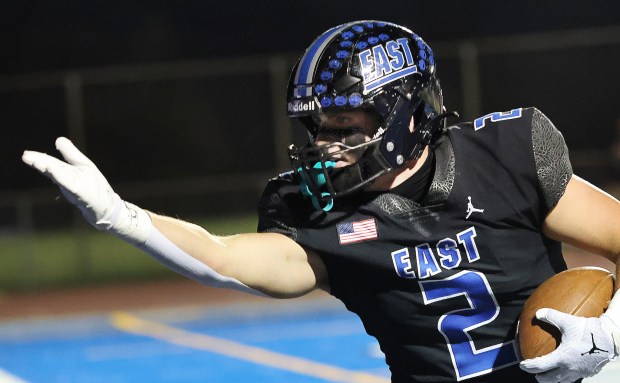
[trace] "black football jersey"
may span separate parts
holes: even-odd
[[[269,182],[259,203],[259,231],[280,232],[318,253],[327,268],[331,293],[361,318],[366,331],[377,339],[392,373],[392,382],[536,382],[535,378],[518,368],[518,349],[515,339],[518,317],[525,301],[539,284],[566,267],[561,252],[561,244],[544,236],[540,230],[546,215],[562,195],[572,172],[563,138],[544,115],[534,108],[519,108],[508,112],[488,114],[474,121],[453,126],[433,147],[435,167],[428,192],[417,202],[393,193],[364,193],[336,200],[333,209],[327,212],[315,210],[309,200],[301,194],[292,174],[281,175]]]

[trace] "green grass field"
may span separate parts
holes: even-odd
[[[149,256],[123,241],[107,233],[101,233],[90,227],[86,226],[76,229],[66,229],[34,233],[30,235],[4,233],[0,235],[0,292],[27,290],[34,290],[94,283],[101,283],[128,280],[144,280],[177,276],[173,272],[167,269]],[[206,228],[213,234],[226,235],[244,232],[255,232],[257,221],[253,215],[242,217],[221,217],[196,221],[196,223]]]

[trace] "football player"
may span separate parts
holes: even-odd
[[[331,293],[361,318],[367,332],[378,340],[395,382],[572,382],[595,374],[609,361],[618,357],[620,344],[620,299],[617,294],[601,318],[581,318],[543,308],[537,317],[558,327],[562,334],[561,346],[548,356],[520,361],[515,338],[517,322],[523,303],[542,282],[566,268],[561,251],[562,241],[618,261],[620,253],[620,202],[572,173],[564,138],[545,115],[535,108],[521,108],[487,114],[469,122],[449,126],[445,121],[456,114],[445,110],[433,52],[423,39],[405,27],[386,22],[363,20],[339,25],[321,34],[307,49],[293,69],[288,89],[287,109],[294,126],[308,131],[308,143],[288,149],[293,169],[270,180],[259,203],[259,231],[220,238],[193,224],[151,212],[120,199],[94,164],[64,137],[55,142],[65,161],[34,151],[24,151],[23,161],[54,180],[68,200],[77,206],[90,224],[130,242],[174,270],[201,283],[279,298],[297,297],[319,288]],[[593,339],[600,351],[590,353]]]

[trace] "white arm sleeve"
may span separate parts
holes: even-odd
[[[236,279],[219,274],[207,265],[188,254],[171,241],[153,225],[149,214],[138,206],[119,200],[121,205],[117,205],[109,230],[118,237],[129,242],[139,249],[145,252],[170,269],[182,275],[205,285],[236,290],[260,296],[267,296],[267,295],[244,284]]]
[[[236,279],[219,274],[202,262],[191,256],[177,246],[160,232],[155,226],[152,226],[145,243],[135,246],[144,251],[163,264],[172,270],[184,276],[209,286],[232,289],[266,297],[266,295],[256,290],[249,287]]]

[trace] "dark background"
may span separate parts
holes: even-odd
[[[605,25],[617,25],[620,21],[620,4],[613,0],[590,0],[586,1],[556,0],[485,1],[479,0],[416,1],[338,1],[334,0],[292,1],[236,1],[106,0],[26,1],[3,1],[1,11],[2,45],[7,56],[3,58],[0,70],[6,73],[58,70],[115,64],[273,53],[284,51],[302,51],[318,34],[335,25],[358,19],[381,19],[407,25],[430,42],[520,33],[571,29]]]
[[[249,67],[254,57],[283,53],[301,54],[313,39],[331,26],[358,19],[381,19],[409,26],[431,45],[535,32],[562,31],[620,25],[620,2],[611,0],[567,1],[323,1],[179,1],[86,0],[80,1],[1,1],[0,6],[0,85],[23,75],[58,73],[114,66],[237,57],[246,57]],[[273,170],[278,162],[274,155],[271,99],[264,96],[270,80],[254,73],[203,78],[88,85],[83,87],[85,150],[113,183],[118,183]],[[571,150],[607,150],[615,136],[615,125],[620,114],[617,92],[619,81],[620,53],[617,44],[524,53],[486,54],[480,61],[480,79],[483,86],[481,108],[486,113],[522,106],[538,106],[562,130]],[[53,142],[56,136],[68,134],[64,89],[57,85],[0,90],[0,124],[4,137],[0,154],[3,172],[0,191],[17,192],[50,186],[47,180],[21,164],[20,155],[25,148],[54,153]],[[437,61],[448,108],[459,109],[463,101],[456,57],[438,57]]]

